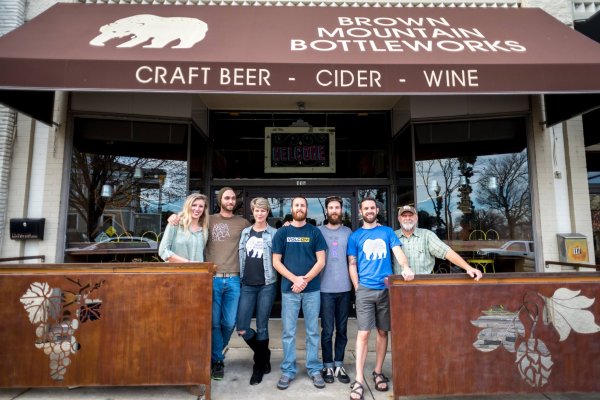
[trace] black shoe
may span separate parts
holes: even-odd
[[[350,382],[350,378],[347,374],[344,368],[345,367],[336,367],[335,370],[334,375],[337,376],[338,380],[342,383],[346,384]]]
[[[333,368],[323,368],[322,370],[322,374],[323,378],[326,383],[333,383],[334,381],[334,373]]]
[[[212,366],[211,370],[211,375],[212,379],[217,380],[222,380],[224,377],[224,365],[223,361],[216,361]]]
[[[262,367],[256,364],[254,364],[253,368],[253,372],[251,377],[250,380],[250,385],[256,385],[262,382],[264,372]]]
[[[271,365],[270,360],[271,352],[268,347],[268,341],[267,339],[267,344],[265,350],[265,354],[264,352],[265,357],[263,367],[263,373],[265,374],[269,374],[271,371]]]

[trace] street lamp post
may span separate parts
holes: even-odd
[[[430,184],[430,189],[434,192],[436,196],[434,206],[435,211],[436,215],[436,231],[437,235],[441,238],[443,230],[441,226],[442,222],[441,216],[442,200],[442,196],[440,196],[441,188],[436,180],[432,180]]]

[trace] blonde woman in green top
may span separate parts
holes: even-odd
[[[208,236],[208,215],[206,211],[208,207],[208,200],[206,195],[195,193],[187,197],[180,216],[178,225],[167,224],[159,249],[159,255],[164,261],[171,262],[204,262],[204,251]]]

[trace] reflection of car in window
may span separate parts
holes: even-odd
[[[157,250],[159,243],[145,237],[137,237],[124,236],[120,237],[112,237],[102,241],[75,248],[67,249],[69,253],[86,252],[97,250],[113,250],[118,253],[120,251],[124,249],[138,249]]]
[[[509,241],[505,243],[499,248],[483,248],[478,250],[478,255],[491,256],[498,256],[526,258],[534,260],[534,246],[533,241],[516,241]]]

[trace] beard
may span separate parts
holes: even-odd
[[[222,207],[224,210],[229,211],[233,211],[235,206],[235,204],[223,204]]]
[[[341,215],[336,213],[332,214],[328,214],[327,217],[328,222],[333,225],[337,225],[341,224]]]
[[[408,232],[412,231],[416,227],[416,223],[402,223],[401,226],[404,231],[408,231]]]
[[[363,221],[367,223],[371,223],[375,222],[377,218],[377,214],[368,215],[363,215]]]
[[[292,216],[295,221],[303,221],[306,219],[306,215],[303,211],[299,210],[298,210],[294,212],[293,211]]]

